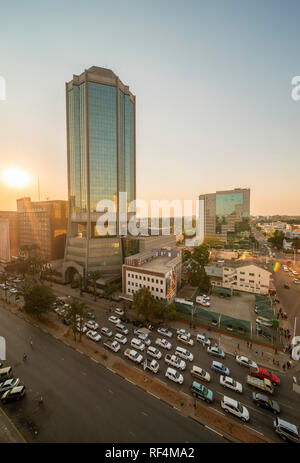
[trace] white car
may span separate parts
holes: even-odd
[[[116,324],[120,324],[121,322],[121,320],[115,316],[111,316],[108,318],[108,322],[109,321],[112,323]]]
[[[239,402],[226,396],[223,396],[223,398],[221,401],[221,407],[226,413],[230,413],[236,416],[242,420],[244,422],[249,421],[250,417],[249,411]]]
[[[196,338],[198,342],[202,343],[202,344],[210,346],[211,345],[211,341],[203,335],[199,334],[197,334],[197,338]]]
[[[123,316],[124,314],[124,310],[120,308],[116,308],[115,311],[115,313],[119,316]]]
[[[80,324],[76,324],[76,329],[78,332],[85,333],[87,332],[87,328],[84,324],[80,329]]]
[[[127,335],[129,331],[128,330],[125,326],[126,325],[121,324],[117,324],[116,326],[116,330],[125,335]]]
[[[106,336],[111,337],[113,333],[112,332],[109,328],[105,327],[102,327],[101,329],[101,333],[105,335]]]
[[[165,328],[158,328],[157,331],[159,334],[164,335],[170,338],[173,336],[173,333],[169,330]]]
[[[99,342],[101,339],[101,335],[96,331],[90,330],[86,332],[86,336],[90,339],[96,342]]]
[[[120,344],[115,340],[109,340],[104,343],[104,346],[108,347],[109,349],[115,352],[118,352],[120,349]]]
[[[257,363],[248,358],[244,356],[236,356],[235,361],[241,365],[248,367],[254,368],[258,368]]]
[[[203,294],[199,296],[208,301],[210,301],[210,296],[206,295],[207,294]]]
[[[211,377],[210,374],[203,369],[195,365],[194,364],[192,368],[190,371],[191,375],[196,378],[209,382],[211,381]]]
[[[299,284],[299,280],[300,279],[296,278],[293,280],[294,284]]]
[[[162,353],[156,348],[153,346],[149,346],[147,350],[147,354],[155,358],[156,359],[160,359],[162,357]]]
[[[125,344],[127,343],[127,339],[124,335],[120,333],[116,333],[114,337],[115,340],[120,343]]]
[[[96,322],[92,320],[88,320],[85,324],[85,326],[91,330],[95,331],[96,330],[99,328],[99,324]]]
[[[184,329],[178,329],[177,331],[177,335],[184,335],[188,337],[192,337],[191,336],[190,332]]]
[[[166,372],[165,375],[166,377],[175,382],[181,384],[183,384],[184,380],[183,376],[177,371],[175,369],[168,367]]]
[[[190,338],[184,335],[179,335],[178,334],[177,339],[180,341],[185,344],[192,346],[194,345],[194,341]]]
[[[160,345],[159,346],[168,350],[171,350],[172,346],[170,342],[169,342],[164,338],[157,338],[155,342],[156,345]]]
[[[270,320],[264,317],[260,317],[256,318],[256,323],[260,325],[268,327],[272,327],[273,326],[273,322]]]
[[[133,348],[139,350],[139,351],[143,351],[145,349],[145,345],[140,339],[134,338],[133,338],[130,343]]]
[[[241,383],[240,383],[236,381],[230,377],[221,375],[220,378],[220,383],[223,387],[228,388],[236,392],[242,393],[243,388],[242,387]]]
[[[137,336],[145,345],[150,346],[151,342],[151,341],[147,335],[143,333],[139,333]]]

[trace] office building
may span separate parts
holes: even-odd
[[[0,262],[5,264],[11,262],[13,258],[19,256],[19,240],[18,217],[18,213],[14,211],[4,211],[0,213]]]
[[[100,270],[108,279],[115,276],[121,277],[122,259],[122,246],[119,225],[119,192],[127,193],[127,204],[136,198],[136,154],[135,131],[135,96],[130,92],[129,87],[123,84],[117,75],[109,69],[93,66],[79,75],[73,75],[73,79],[66,84],[67,144],[69,218],[67,240],[63,269],[64,279],[69,282],[77,273],[84,275],[91,271]],[[108,228],[105,236],[98,234],[97,221],[105,211],[99,211],[98,202],[108,200],[113,203],[116,216],[116,225],[114,229]]]
[[[170,248],[147,250],[126,258],[122,268],[122,284],[123,292],[129,299],[133,299],[133,294],[143,287],[148,288],[155,299],[164,299],[170,302],[175,298],[177,289],[180,285],[181,279],[181,264],[182,266],[181,252]]]
[[[54,260],[63,259],[65,246],[68,218],[68,204],[66,200],[32,201],[30,198],[27,197],[17,200],[18,230],[19,232],[19,249],[25,246],[38,245],[40,254],[50,261]]]
[[[245,189],[237,188],[233,190],[221,191],[210,194],[204,194],[199,196],[199,212],[198,235],[201,241],[206,238],[212,238],[229,245],[240,247],[243,241],[248,243],[250,235],[250,189]]]

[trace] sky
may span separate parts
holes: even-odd
[[[183,1],[171,0],[87,1],[65,0],[46,2],[17,0],[0,4],[0,74],[6,81],[6,101],[0,101],[0,210],[16,210],[16,198],[28,195],[37,201],[39,177],[41,199],[67,199],[67,172],[65,106],[65,82],[94,65],[112,69],[136,96],[137,152],[137,197],[141,199],[196,200],[200,194],[241,187],[251,189],[251,215],[300,214],[300,155],[300,101],[291,99],[292,77],[300,75],[299,38],[300,2],[296,0],[189,0]],[[1,173],[9,167],[17,167],[29,173],[30,181],[26,187],[10,187],[2,180]]]

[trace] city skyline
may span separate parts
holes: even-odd
[[[300,72],[295,63],[297,49],[297,21],[300,5],[291,1],[288,9],[269,1],[241,5],[231,0],[225,9],[221,2],[189,2],[189,9],[174,1],[171,13],[167,4],[147,6],[133,2],[125,9],[121,2],[114,36],[102,48],[98,46],[110,31],[114,17],[114,7],[92,2],[95,14],[89,25],[83,24],[84,34],[78,39],[72,35],[71,42],[67,32],[80,22],[80,14],[69,10],[67,2],[60,6],[60,14],[56,13],[57,3],[47,7],[36,3],[36,15],[33,20],[22,4],[6,5],[2,12],[5,23],[0,33],[1,42],[7,44],[3,51],[0,72],[6,80],[6,101],[0,101],[0,173],[11,166],[23,169],[30,177],[30,183],[24,188],[9,187],[0,177],[0,210],[16,210],[16,198],[27,196],[38,200],[38,177],[41,199],[67,199],[67,179],[64,84],[73,73],[79,73],[93,65],[110,68],[126,82],[130,82],[132,91],[136,95],[137,167],[137,199],[196,199],[204,192],[246,187],[251,189],[251,215],[300,214],[298,201],[299,191],[297,172],[299,164],[299,141],[297,136],[300,104],[291,99],[291,79]],[[12,20],[15,28],[15,38],[5,42]],[[37,44],[35,39],[42,23],[44,31]],[[99,16],[101,8],[105,11],[105,23]],[[76,48],[76,54],[69,54],[70,47]],[[50,27],[56,21],[55,36]],[[94,28],[97,19],[99,23],[96,36]],[[126,17],[126,35],[122,21]],[[67,14],[72,21],[66,24]]]

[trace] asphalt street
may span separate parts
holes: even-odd
[[[27,392],[23,400],[2,405],[6,412],[28,442],[96,442],[119,443],[144,442],[161,443],[189,442],[212,443],[227,442],[218,435],[208,430],[191,419],[184,417],[167,405],[156,399],[69,347],[0,307],[0,335],[4,336],[7,344],[7,364],[13,367],[14,377],[19,377],[26,386]],[[38,400],[41,394],[45,402],[40,406]],[[28,361],[23,361],[23,353],[28,353]],[[29,340],[33,338],[33,348],[30,347]]]

